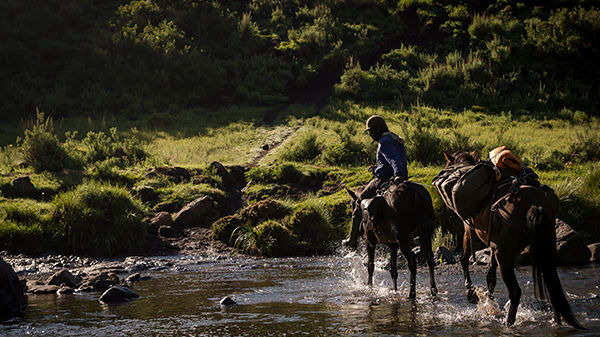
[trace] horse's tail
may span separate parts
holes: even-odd
[[[421,188],[417,189],[415,193],[415,205],[414,209],[415,213],[415,217],[417,224],[419,233],[423,242],[425,238],[425,241],[430,242],[431,237],[433,234],[435,224],[434,221],[435,212],[433,206],[431,197],[427,189],[421,186]]]
[[[556,234],[554,224],[545,213],[543,208],[539,206],[531,206],[527,213],[526,220],[527,226],[531,232],[532,236],[530,242],[533,261],[533,273],[535,293],[539,298],[544,299],[548,295],[551,304],[555,311],[570,325],[579,329],[584,329],[575,318],[564,292],[557,272],[556,263]]]

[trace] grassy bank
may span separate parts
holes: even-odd
[[[181,111],[176,118],[158,122],[153,118],[135,121],[108,121],[74,118],[57,122],[40,114],[38,120],[30,123],[17,140],[5,140],[0,152],[0,248],[15,253],[38,253],[49,250],[106,255],[123,254],[141,249],[148,227],[148,218],[160,211],[175,212],[192,199],[207,195],[217,202],[216,212],[210,216],[216,238],[249,253],[271,256],[329,253],[347,233],[350,219],[348,197],[342,187],[357,187],[369,181],[368,166],[372,164],[376,147],[362,131],[364,122],[370,114],[380,114],[388,120],[391,130],[405,139],[410,160],[409,171],[412,180],[426,185],[433,197],[439,228],[434,243],[454,244],[460,228],[459,220],[450,214],[430,184],[443,165],[441,151],[478,150],[485,159],[488,151],[499,145],[507,145],[550,186],[558,193],[562,203],[561,217],[592,240],[600,240],[600,145],[600,124],[598,119],[567,111],[552,118],[539,118],[534,115],[488,114],[474,110],[454,111],[415,106],[405,111],[389,107],[369,107],[338,101],[330,104],[320,111],[311,106],[294,105],[280,110],[274,123],[266,124],[262,116],[272,108],[232,108],[209,111]],[[230,192],[223,180],[209,165],[213,161],[222,162],[230,172],[232,165],[247,166],[241,209],[225,211]],[[149,174],[154,168],[180,166],[187,172],[185,178],[160,174]],[[14,178],[28,175],[32,186],[24,189],[15,185]],[[142,190],[153,190],[153,198],[144,197]]]

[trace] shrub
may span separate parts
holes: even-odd
[[[240,215],[230,215],[222,218],[218,220],[212,224],[212,232],[213,238],[225,243],[232,243],[236,241],[236,237],[232,235],[235,229],[242,225],[242,221]]]
[[[53,123],[51,117],[45,118],[43,112],[37,110],[37,117],[36,121],[32,127],[24,131],[24,138],[20,146],[23,152],[23,156],[26,162],[31,165],[36,172],[47,170],[52,171],[57,171],[67,166],[70,162],[69,155],[53,132]]]
[[[289,227],[294,235],[297,237],[301,245],[305,246],[307,250],[305,253],[313,254],[326,253],[328,252],[329,245],[328,244],[334,236],[333,228],[329,222],[318,209],[310,207],[306,208],[300,207],[292,215],[289,222]]]
[[[148,157],[148,155],[143,148],[140,141],[136,138],[137,132],[136,128],[131,130],[133,136],[126,138],[121,138],[117,133],[117,128],[112,127],[108,136],[103,132],[88,132],[86,137],[80,142],[85,149],[84,159],[87,163],[91,163],[105,160],[109,158],[121,158],[125,163],[132,164],[138,163]]]
[[[264,256],[273,257],[277,257],[293,255],[296,250],[296,241],[291,231],[279,223],[273,220],[269,220],[254,228],[253,231],[255,234],[255,243],[258,253]]]
[[[53,201],[55,207],[52,211],[50,219],[54,236],[59,242],[63,251],[69,253],[82,254],[80,253],[111,255],[130,252],[141,247],[145,239],[146,233],[146,226],[142,221],[145,211],[141,203],[133,197],[126,189],[119,187],[92,181],[79,185],[76,189],[59,194]]]
[[[448,232],[444,233],[441,227],[437,227],[433,233],[432,242],[432,250],[435,251],[438,247],[442,246],[453,252],[457,250],[457,243],[456,236]]]

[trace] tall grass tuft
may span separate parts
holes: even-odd
[[[145,239],[146,233],[146,226],[142,220],[145,214],[145,210],[142,204],[137,200],[124,188],[94,181],[90,181],[79,185],[76,189],[59,194],[53,201],[55,207],[50,216],[51,227],[55,238],[60,243],[62,250],[68,253],[112,255],[130,252],[141,247]]]

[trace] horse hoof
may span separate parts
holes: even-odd
[[[471,304],[477,304],[479,300],[479,299],[475,292],[472,288],[468,289],[467,289],[466,293],[467,299]]]

